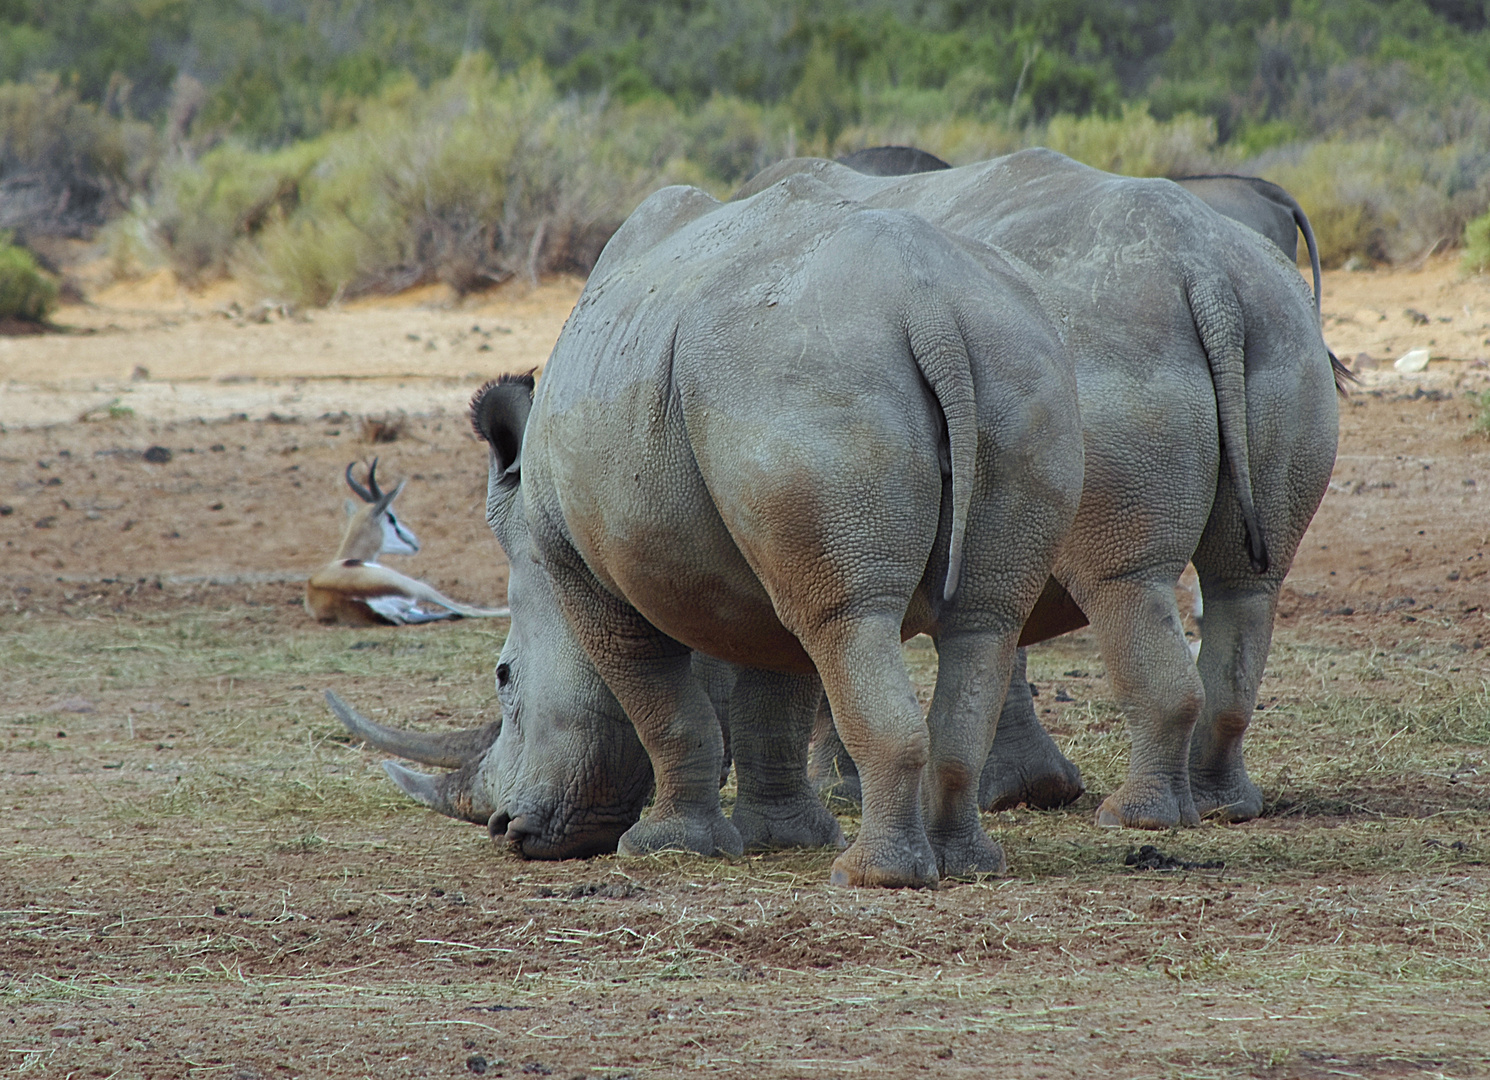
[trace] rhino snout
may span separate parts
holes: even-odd
[[[513,816],[503,809],[491,814],[487,824],[489,835],[494,845],[526,859],[553,860],[588,857],[615,852],[620,837],[636,820],[636,813],[624,819],[592,819],[578,825],[572,821],[560,821],[557,810],[548,812],[529,810]]]

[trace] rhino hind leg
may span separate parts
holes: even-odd
[[[1262,791],[1246,772],[1242,743],[1254,714],[1257,693],[1269,650],[1277,590],[1264,587],[1238,591],[1225,588],[1220,581],[1201,576],[1207,607],[1206,632],[1197,662],[1205,688],[1205,705],[1191,740],[1189,762],[1191,790],[1200,815],[1231,822],[1253,819],[1262,813]]]
[[[1015,667],[993,742],[980,776],[978,802],[983,811],[998,811],[1022,805],[1037,809],[1056,809],[1074,802],[1085,790],[1080,769],[1064,755],[1038,721],[1026,673],[1025,649],[1017,651]],[[858,805],[861,799],[858,769],[841,743],[825,700],[815,726],[809,755],[808,778],[821,797],[829,802],[839,799]]]
[[[899,887],[935,887],[939,877],[937,858],[926,833],[920,798],[922,774],[929,752],[929,737],[899,650],[899,615],[883,615],[831,621],[803,640],[822,677],[844,745],[862,763],[863,821],[855,841],[834,861],[830,879],[836,885]]]
[[[928,766],[925,780],[927,829],[942,875],[954,877],[1007,871],[1003,847],[983,830],[977,800],[980,777],[993,741],[995,719],[1006,694],[1017,648],[1018,622],[1009,631],[983,630],[947,633],[945,624],[936,639],[940,667],[927,719],[930,741]]]
[[[1062,754],[1051,737],[1039,723],[1027,677],[1026,651],[1022,648],[1017,651],[1014,669],[993,742],[980,778],[978,801],[981,809],[991,811],[1010,809],[1021,804],[1040,809],[1055,809],[1075,801],[1085,790],[1079,768]]]
[[[739,831],[746,850],[835,847],[841,850],[846,844],[840,826],[808,782],[804,766],[809,738],[823,692],[816,675],[785,675],[741,668],[729,708],[731,739],[736,762],[737,796],[731,820]]]
[[[1113,690],[1127,717],[1131,748],[1128,776],[1121,786],[1105,798],[1097,811],[1097,823],[1101,826],[1158,829],[1199,824],[1200,818],[1191,792],[1188,767],[1190,737],[1204,702],[1205,690],[1190,653],[1171,585],[1180,567],[1164,568],[1150,581],[1106,581],[1080,604],[1090,614]]]

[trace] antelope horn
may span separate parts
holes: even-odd
[[[371,503],[376,501],[377,496],[366,487],[359,483],[353,478],[352,471],[356,463],[352,462],[346,467],[345,478],[350,488],[365,502]]]
[[[329,689],[324,693],[328,706],[352,734],[379,750],[430,766],[459,769],[468,764],[475,765],[496,740],[502,725],[500,718],[479,728],[439,733],[426,733],[392,728],[374,722],[355,711]],[[395,775],[394,780],[405,786]]]
[[[368,501],[374,501],[382,498],[384,493],[380,489],[375,478],[376,468],[379,460],[376,456],[372,461],[369,467],[368,478],[368,485],[371,491],[372,498]]]

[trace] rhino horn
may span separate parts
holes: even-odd
[[[393,761],[385,761],[382,768],[403,792],[416,801],[446,816],[479,824],[487,824],[492,811],[480,812],[473,806],[471,777],[468,770],[439,774],[420,773]]]
[[[392,728],[373,722],[350,707],[332,691],[327,690],[325,696],[328,706],[351,733],[379,750],[430,766],[457,769],[479,760],[495,741],[501,729],[501,719],[496,720],[481,727],[443,733],[426,733]]]

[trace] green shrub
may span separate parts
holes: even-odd
[[[1490,272],[1490,211],[1466,224],[1464,235],[1463,267],[1468,273],[1483,273]],[[1486,418],[1490,420],[1490,403],[1486,403]],[[1485,427],[1490,433],[1490,422]]]
[[[1099,169],[1130,176],[1175,176],[1208,171],[1214,158],[1216,131],[1213,120],[1183,113],[1167,121],[1155,120],[1143,106],[1125,106],[1120,118],[1058,116],[1052,119],[1045,130],[1042,144]]]
[[[12,229],[23,235],[86,237],[125,207],[130,194],[143,186],[154,163],[157,140],[148,125],[111,118],[53,76],[41,76],[29,82],[0,84],[0,228]]]
[[[194,161],[183,161],[167,169],[146,212],[145,230],[155,241],[182,280],[195,285],[222,276],[233,266],[240,244],[294,213],[300,203],[302,185],[326,152],[324,141],[316,139],[273,152],[257,152],[233,141],[222,145]]]
[[[30,322],[43,322],[54,308],[58,293],[56,284],[41,271],[31,253],[10,243],[8,237],[0,237],[0,319],[17,319]]]
[[[672,104],[650,97],[629,105],[560,95],[538,67],[504,78],[482,57],[470,57],[450,77],[426,90],[402,83],[360,109],[356,124],[309,144],[268,155],[232,150],[232,184],[211,154],[202,163],[214,183],[176,183],[177,220],[203,222],[197,232],[161,228],[162,239],[173,251],[200,233],[220,265],[230,264],[254,277],[267,292],[291,302],[319,304],[365,292],[390,291],[437,279],[464,293],[510,277],[558,271],[588,272],[609,235],[647,193],[669,180],[720,184],[684,157],[690,142],[689,125]],[[720,169],[733,169],[759,157],[765,135],[725,150]],[[710,160],[708,127],[724,135],[719,120],[731,111],[716,105],[692,139],[702,158]],[[275,208],[256,231],[244,228],[245,208],[267,205]],[[294,201],[273,200],[292,181]],[[176,258],[201,263],[202,256],[187,248]]]

